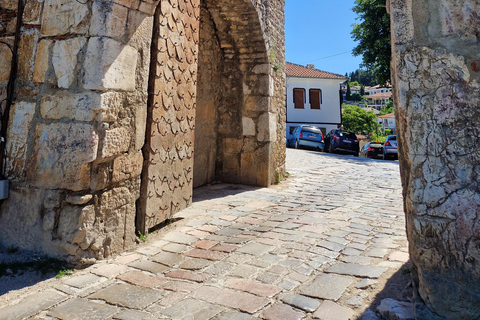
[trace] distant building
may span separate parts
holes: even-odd
[[[365,87],[365,93],[368,95],[373,95],[379,93],[384,93],[389,92],[393,89],[387,84],[387,87],[383,87],[379,85],[374,86],[370,87]]]
[[[385,107],[386,103],[392,98],[392,94],[391,90],[386,92],[382,92],[369,95],[366,98],[368,107],[377,109],[378,110],[384,107]]]
[[[298,126],[303,124],[317,126],[325,133],[341,125],[341,112],[340,83],[346,80],[348,77],[316,69],[313,65],[304,66],[286,62],[287,101],[286,105],[287,111],[286,133],[288,139],[292,131]]]
[[[380,116],[377,117],[378,121],[378,123],[382,125],[382,131],[385,132],[385,129],[389,129],[393,131],[391,132],[394,134],[396,134],[396,126],[394,113],[389,113],[391,114],[388,114]]]

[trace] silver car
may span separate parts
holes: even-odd
[[[385,160],[392,159],[396,160],[398,159],[397,146],[397,136],[395,135],[390,135],[386,137],[386,140],[383,147],[383,159]]]

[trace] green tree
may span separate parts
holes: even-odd
[[[351,96],[351,101],[361,101],[361,97],[359,93],[353,93]]]
[[[360,86],[360,93],[359,91],[360,96],[364,96],[365,94],[365,88],[363,84]]]
[[[385,115],[391,113],[395,112],[394,111],[393,101],[391,100],[389,101],[388,101],[384,107],[379,110],[379,114],[381,115]]]
[[[371,111],[367,111],[357,106],[343,105],[342,122],[343,125],[346,130],[353,131],[357,133],[368,134],[377,133],[379,126],[377,122],[375,114]]]
[[[351,91],[350,84],[348,81],[347,84],[346,99],[348,101],[350,101],[351,97]]]
[[[355,0],[355,5],[352,9],[357,15],[356,19],[360,22],[354,25],[351,33],[353,39],[359,43],[353,50],[354,56],[362,56],[363,61],[362,66],[368,69],[376,70],[376,79],[379,84],[383,85],[390,80],[391,41],[390,28],[390,17],[386,10],[386,0]]]

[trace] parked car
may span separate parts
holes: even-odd
[[[327,134],[324,139],[324,151],[334,153],[338,151],[345,152],[353,154],[358,157],[359,153],[359,141],[357,137],[354,132],[344,130],[340,129],[334,129]]]
[[[386,141],[383,148],[383,158],[384,160],[393,159],[397,160],[398,159],[396,135],[391,135],[387,136]]]
[[[362,148],[359,153],[360,157],[370,158],[377,159],[383,159],[383,143],[379,142],[367,142]]]
[[[324,146],[324,142],[323,135],[320,128],[313,126],[301,125],[295,129],[291,134],[291,138],[287,140],[287,147],[293,147],[297,149],[301,147],[309,147],[318,149],[323,151]]]

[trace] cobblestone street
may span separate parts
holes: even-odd
[[[375,160],[290,149],[287,153],[287,170],[290,175],[286,181],[267,189],[224,184],[212,185],[195,190],[193,205],[177,215],[172,223],[150,235],[135,251],[75,272],[72,276],[49,280],[0,296],[0,319],[131,319],[205,319],[238,320],[258,318],[267,319],[322,319],[326,320],[367,319],[381,319],[374,311],[383,299],[409,300],[404,291],[409,281],[408,255],[398,162]]]

